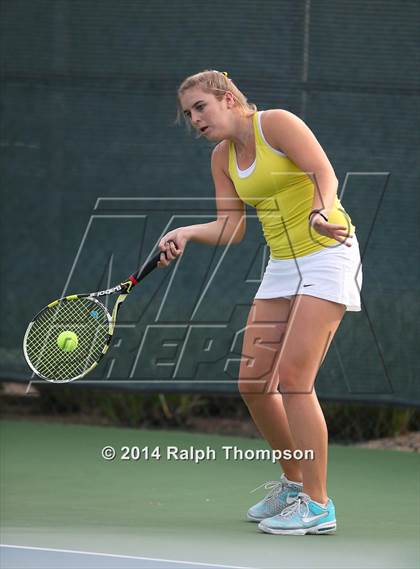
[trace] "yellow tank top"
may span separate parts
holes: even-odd
[[[239,170],[233,143],[229,143],[229,173],[238,195],[242,201],[256,208],[256,212],[262,226],[264,236],[274,259],[289,259],[306,255],[329,246],[339,245],[336,240],[322,236],[309,227],[308,217],[312,207],[315,187],[310,177],[296,166],[285,154],[271,147],[265,139],[261,126],[261,112],[253,114],[253,120],[256,148],[256,160],[247,170]],[[355,228],[336,195],[334,206],[328,216],[329,222],[346,226],[352,236]]]

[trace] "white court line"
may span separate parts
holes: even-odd
[[[160,558],[155,558],[135,556],[104,553],[93,552],[74,550],[50,548],[36,547],[4,544],[0,544],[0,548],[10,548],[28,550],[32,550],[63,553],[78,554],[96,556],[102,556],[114,558],[141,560],[153,561],[189,565],[197,565],[207,567],[215,567],[225,569],[256,569],[251,567],[238,566],[224,565],[209,563],[186,561],[172,560]]]

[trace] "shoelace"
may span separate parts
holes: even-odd
[[[285,517],[289,517],[296,513],[301,513],[301,507],[304,506],[306,511],[305,510],[305,515],[308,515],[309,511],[309,507],[308,502],[309,502],[309,498],[303,495],[299,495],[294,502],[285,508],[283,510],[280,515]]]
[[[278,480],[276,481],[272,481],[266,482],[260,485],[251,491],[249,492],[252,493],[264,487],[264,489],[272,491],[268,494],[271,495],[279,488],[283,486],[283,482]]]
[[[264,483],[259,486],[249,493],[252,493],[259,489],[264,487],[264,489],[269,490],[269,493],[265,496],[264,501],[272,505],[279,493],[283,490],[284,484],[282,481],[270,481],[265,483]]]

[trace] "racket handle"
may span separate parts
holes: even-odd
[[[134,274],[129,277],[129,281],[130,279],[134,286],[135,285],[144,278],[157,267],[159,261],[162,253],[161,251],[155,255],[147,264],[142,267]]]

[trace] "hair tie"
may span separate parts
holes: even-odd
[[[224,75],[228,78],[228,72],[226,71],[221,72],[215,69],[211,70],[215,73],[219,74],[220,73]]]

